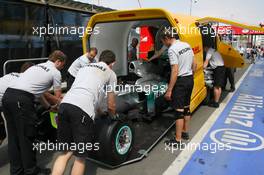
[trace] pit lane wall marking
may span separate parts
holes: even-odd
[[[264,65],[264,61],[259,60],[256,65],[251,65],[236,85],[238,88],[233,94],[229,94],[222,104],[220,106],[210,117],[189,143],[211,143],[222,144],[231,149],[226,149],[213,153],[207,150],[183,150],[180,154],[163,174],[166,175],[174,175],[178,174],[185,175],[246,175],[264,175],[264,170],[263,166],[264,158],[264,110],[263,106],[264,96],[264,79],[263,75]]]

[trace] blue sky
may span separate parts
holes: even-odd
[[[197,0],[198,2],[193,4],[192,9],[192,15],[203,17],[204,16],[210,16],[219,17],[227,19],[231,19],[237,21],[249,24],[257,25],[261,22],[264,22],[264,0]],[[189,14],[190,8],[190,0],[140,0],[141,4],[143,8],[152,8],[150,7],[159,8],[163,8],[172,12],[176,13]],[[101,6],[109,7],[116,9],[132,9],[139,8],[138,0],[82,0],[77,0],[88,3],[97,4],[99,1]]]

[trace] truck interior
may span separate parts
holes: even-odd
[[[127,76],[129,73],[127,55],[128,57],[128,46],[130,45],[132,38],[136,37],[140,42],[140,37],[139,33],[142,26],[146,27],[147,26],[152,28],[153,34],[157,33],[158,29],[164,26],[169,26],[169,22],[165,19],[153,19],[149,20],[129,21],[120,21],[114,22],[98,23],[93,27],[99,29],[99,34],[94,34],[90,36],[88,42],[88,46],[92,47],[95,46],[99,49],[99,53],[106,49],[112,50],[116,54],[117,62],[114,67],[115,73],[116,71],[117,76]]]

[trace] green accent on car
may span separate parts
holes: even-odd
[[[57,129],[58,125],[57,127],[57,122],[56,117],[57,119],[58,114],[54,112],[50,112],[50,116],[51,124],[53,127]]]
[[[132,142],[132,131],[130,127],[126,125],[122,127],[121,127],[118,132],[116,136],[115,143],[115,147],[118,154],[123,155],[127,153],[130,149]],[[120,139],[125,139],[125,143],[120,143]],[[126,136],[126,138],[123,137]],[[127,133],[124,133],[125,132]],[[122,137],[124,138],[121,138]]]
[[[164,94],[166,92],[167,88],[167,83],[165,82],[159,82],[157,85],[158,87],[156,91],[154,92],[155,91],[150,91],[148,95],[147,96],[147,112],[150,113],[154,113],[155,111],[155,99],[160,96]]]

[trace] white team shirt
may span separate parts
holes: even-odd
[[[11,74],[6,74],[6,75],[0,78],[0,107],[2,107],[2,99],[4,94],[6,90],[10,85],[11,83],[19,78],[20,74],[21,73],[9,73]]]
[[[38,97],[48,90],[53,86],[54,90],[57,90],[61,88],[61,75],[60,71],[56,68],[53,62],[49,61],[33,66],[28,69],[22,74],[20,76],[10,87],[16,89],[22,90],[33,94]]]
[[[181,41],[180,40],[176,40],[169,48],[168,50],[168,54],[171,66],[172,65],[178,64],[179,69],[178,76],[188,76],[193,74],[192,67],[193,62],[194,58],[194,54],[189,44]]]
[[[81,56],[74,61],[69,68],[68,71],[73,77],[76,77],[77,73],[78,73],[79,69],[90,63],[95,63],[96,61],[94,58],[92,62],[87,58],[86,54],[85,54]]]
[[[93,119],[94,119],[95,115],[95,109],[98,104],[98,101],[99,95],[104,88],[105,90],[107,85],[108,92],[113,92],[115,91],[115,87],[117,83],[117,79],[116,75],[113,70],[112,70],[108,67],[106,63],[102,62],[98,62],[100,63],[92,63],[87,65],[79,70],[76,77],[74,82],[71,88],[66,94],[63,99],[61,103],[68,103],[77,106],[83,110],[85,112]]]
[[[209,60],[209,62],[212,68],[214,69],[219,66],[224,66],[224,62],[222,57],[220,53],[214,49],[213,48],[209,48],[209,49],[206,54],[206,60]]]

